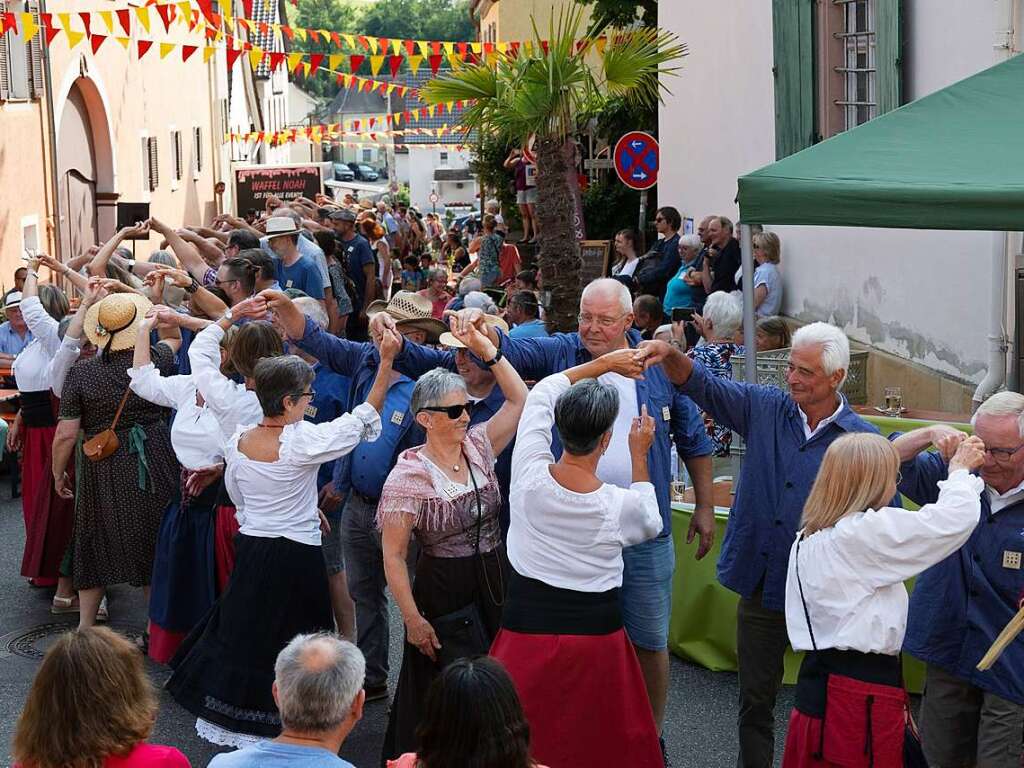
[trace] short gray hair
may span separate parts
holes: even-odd
[[[498,314],[498,309],[492,298],[487,294],[481,291],[473,291],[465,295],[464,300],[464,308],[473,308],[482,310],[485,314],[494,315]]]
[[[166,250],[155,250],[150,255],[148,261],[151,263],[177,268],[179,264],[173,254]]]
[[[1003,391],[992,395],[979,406],[971,420],[971,425],[975,426],[978,417],[982,415],[996,417],[1016,416],[1018,420],[1018,428],[1020,436],[1024,438],[1024,394],[1008,391]]]
[[[708,295],[703,312],[703,317],[712,323],[714,332],[717,336],[726,337],[732,336],[742,325],[743,317],[742,307],[736,297],[726,291],[717,291]]]
[[[580,299],[580,308],[587,295],[596,292],[603,292],[614,294],[619,299],[623,313],[631,313],[633,308],[633,300],[628,287],[623,283],[618,280],[611,278],[599,278],[591,282],[584,287]]]
[[[284,400],[289,397],[298,398],[314,380],[314,371],[310,365],[296,355],[282,355],[263,358],[256,363],[254,371],[255,391],[265,417],[279,416],[284,413]]]
[[[299,308],[303,315],[313,320],[322,329],[326,329],[329,324],[329,319],[320,301],[308,296],[303,296],[293,300],[294,305]]]
[[[364,684],[365,672],[365,659],[357,647],[333,634],[323,632],[314,634],[301,634],[292,639],[278,655],[275,664],[275,677],[281,721],[284,726],[300,733],[320,733],[332,730],[347,719],[353,703]]]
[[[478,278],[467,277],[462,280],[459,286],[459,295],[464,297],[469,293],[482,290],[482,281]]]
[[[699,236],[695,234],[686,234],[679,237],[678,248],[688,247],[699,251],[704,246]]]
[[[849,342],[844,332],[835,326],[824,322],[814,322],[798,329],[792,336],[791,347],[821,345],[821,363],[826,375],[831,375],[838,370],[843,370],[843,376],[837,387],[841,389],[849,370],[850,354]]]
[[[443,278],[447,280],[448,276],[448,273],[446,269],[439,267],[428,269],[427,274],[427,279],[432,280],[438,278]]]
[[[555,424],[565,452],[571,455],[583,456],[591,454],[598,447],[601,437],[613,427],[619,408],[619,399],[617,390],[594,379],[584,379],[573,385],[559,396],[555,405]]]
[[[465,392],[466,388],[464,379],[456,373],[440,368],[436,368],[420,376],[415,385],[411,396],[410,409],[414,415],[427,407],[437,406],[445,396],[452,392],[460,391]]]

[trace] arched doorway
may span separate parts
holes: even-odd
[[[78,77],[72,85],[63,104],[57,134],[56,160],[58,175],[59,234],[62,254],[65,260],[79,255],[85,250],[111,234],[98,206],[112,199],[113,170],[109,134],[105,109],[94,84],[86,77]]]

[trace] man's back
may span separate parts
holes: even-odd
[[[351,764],[324,748],[269,741],[264,741],[238,751],[216,755],[209,763],[210,768],[307,768],[354,768]]]

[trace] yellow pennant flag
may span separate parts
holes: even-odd
[[[456,70],[461,69],[463,63],[457,54],[452,53],[447,56],[448,60],[452,70]]]
[[[394,84],[389,84],[387,88],[387,94],[389,95],[393,92],[396,87]]]
[[[135,10],[137,18],[147,33],[150,33],[150,20],[149,7],[137,7]]]
[[[264,57],[264,53],[261,48],[254,46],[249,52],[248,56],[252,69],[258,68]]]
[[[599,55],[603,55],[604,52],[607,45],[607,38],[603,37],[599,37],[595,42],[595,45]]]
[[[117,36],[115,38],[118,43],[121,44],[124,49],[128,50],[131,42],[129,38]]]
[[[452,42],[444,42],[443,47],[447,55],[450,56],[454,54],[455,44]]]
[[[352,77],[350,75],[349,86],[350,87],[353,80],[358,84],[358,90],[361,91],[364,85],[367,81],[363,78],[359,77],[350,78]]]
[[[529,55],[532,53],[533,45],[531,40],[525,40],[522,44],[522,48],[527,55]]]
[[[421,53],[424,58],[428,58],[431,54],[431,50],[428,41],[417,41],[417,45]]]
[[[342,34],[346,44],[350,49],[355,48],[355,39],[353,35],[349,34]]]
[[[220,0],[219,4],[221,13],[224,18],[226,25],[231,26],[233,17],[232,10],[232,0]]]
[[[306,28],[297,27],[293,30],[296,37],[303,41],[307,41],[307,32]]]
[[[295,72],[302,62],[302,53],[292,53],[288,55],[287,60],[288,69],[291,73]]]
[[[371,49],[374,54],[378,53],[380,47],[378,38],[370,36],[366,37],[369,42]]]
[[[161,60],[165,58],[176,48],[175,44],[167,43],[160,43],[159,50]]]
[[[113,20],[113,11],[98,11],[99,14],[105,25],[107,29],[108,33],[113,33],[114,29]]]
[[[328,58],[328,70],[336,71],[341,65],[343,58],[342,54],[330,54]]]
[[[191,27],[192,10],[189,0],[184,0],[186,1],[177,3],[179,11],[179,16],[182,23]]]
[[[312,70],[311,64],[307,63],[303,63],[302,65],[304,77],[309,78],[311,74],[311,68]]]
[[[418,122],[422,112],[422,109],[418,109],[416,110],[412,110],[410,114],[414,121]]]
[[[22,31],[26,42],[31,40],[39,30],[39,26],[36,24],[32,13],[28,12],[21,13]]]
[[[371,70],[372,76],[377,76],[381,69],[385,58],[383,55],[375,55],[370,57]]]
[[[211,46],[204,47],[203,56],[203,62],[208,63],[214,55],[217,49]]]
[[[403,114],[399,112],[400,113],[394,113],[393,118],[393,122],[395,126],[399,125],[403,117]]]
[[[393,55],[401,55],[404,41],[399,39],[392,39],[391,43]]]
[[[430,104],[427,108],[430,117],[434,117],[435,115],[436,109],[436,105],[432,104]]]
[[[411,71],[415,75],[422,64],[424,57],[417,55],[409,56],[407,60]]]
[[[84,32],[73,31],[69,26],[65,26],[65,33],[67,37],[69,49],[74,49],[82,40],[85,36]]]
[[[448,112],[451,113],[454,111],[454,101],[450,101],[445,103]]]
[[[478,54],[482,52],[482,44],[478,42],[472,42],[470,46],[473,53]]]

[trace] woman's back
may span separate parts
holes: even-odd
[[[133,349],[111,353],[107,362],[99,355],[76,362],[68,373],[63,394],[65,400],[69,400],[69,406],[73,403],[77,414],[67,414],[80,416],[83,429],[88,437],[110,427],[122,398],[129,387],[128,369],[132,367]],[[135,424],[147,425],[165,419],[166,410],[134,394],[128,396],[117,428],[128,428]],[[158,344],[151,349],[153,362],[163,376],[172,376],[175,372],[173,352],[166,345]]]
[[[190,764],[187,758],[176,748],[145,743],[139,743],[125,756],[108,756],[104,762],[104,768],[189,768]]]

